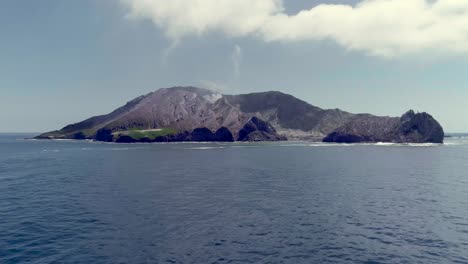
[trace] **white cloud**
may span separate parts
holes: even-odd
[[[222,93],[227,91],[230,89],[225,85],[214,81],[206,80],[200,80],[199,83],[200,86],[206,89],[220,93]]]
[[[231,55],[231,59],[233,64],[234,72],[234,76],[237,77],[240,75],[240,67],[242,60],[242,50],[240,46],[239,45],[235,45]]]
[[[166,35],[171,38],[177,39],[187,35],[202,34],[211,31],[221,31],[230,36],[242,36],[250,34],[260,28],[275,14],[282,11],[282,4],[281,0],[120,0],[130,7],[130,17],[141,17],[150,19],[157,25],[164,28]]]
[[[304,10],[294,15],[286,15],[282,0],[122,0],[130,9],[130,16],[136,18],[147,18],[162,29],[169,38],[176,40],[192,35],[200,35],[210,32],[221,32],[230,37],[254,36],[266,41],[317,41],[329,39],[348,49],[363,51],[374,56],[391,57],[428,52],[443,54],[461,54],[468,53],[468,0],[363,0],[356,5],[321,4],[308,10]]]

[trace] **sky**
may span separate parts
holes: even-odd
[[[160,88],[188,85],[218,90],[226,94],[234,94],[276,90],[291,94],[314,105],[324,108],[339,108],[350,112],[398,116],[410,109],[429,112],[441,123],[446,132],[468,132],[468,73],[468,2],[457,0],[191,0],[88,0],[73,1],[52,0],[2,0],[0,4],[0,132],[41,132],[55,130],[95,115],[106,114],[134,98]]]

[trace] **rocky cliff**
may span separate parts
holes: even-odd
[[[247,122],[239,132],[238,141],[277,141],[288,140],[285,136],[278,135],[277,131],[271,124],[260,119],[254,116]]]
[[[409,112],[400,118],[380,117],[367,114],[353,114],[337,109],[327,110],[309,104],[290,95],[279,92],[267,92],[236,95],[225,95],[205,89],[190,87],[175,87],[161,89],[135,99],[107,115],[96,116],[75,124],[68,125],[62,129],[42,134],[37,138],[52,139],[90,139],[113,142],[150,142],[173,141],[237,141],[294,140],[308,140],[336,142],[390,141],[395,142],[439,142],[443,129],[429,114]]]
[[[358,115],[345,124],[326,136],[322,141],[327,142],[355,143],[360,142],[385,142],[408,143],[424,143],[428,142],[435,143],[443,143],[444,135],[444,131],[438,122],[430,115],[426,113],[416,113],[410,110],[400,118],[384,117],[379,117],[368,115]]]

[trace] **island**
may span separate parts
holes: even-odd
[[[95,116],[78,123],[68,125],[61,129],[38,135],[36,139],[89,139],[98,141],[122,143],[149,142],[183,142],[187,141],[204,142],[263,141],[302,140],[345,143],[376,142],[415,143],[443,143],[444,133],[442,126],[428,113],[416,113],[410,110],[400,117],[377,116],[369,114],[355,114],[337,109],[322,109],[285,93],[274,91],[234,95],[228,95],[206,89],[193,87],[173,87],[159,89],[146,95],[133,99],[123,106],[106,115]]]

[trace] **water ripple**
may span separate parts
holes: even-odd
[[[316,147],[310,143],[213,144],[207,143],[117,145],[67,141],[18,141],[0,140],[0,263],[468,263],[468,181],[466,177],[468,153],[465,143],[425,147],[378,145],[364,145]]]

